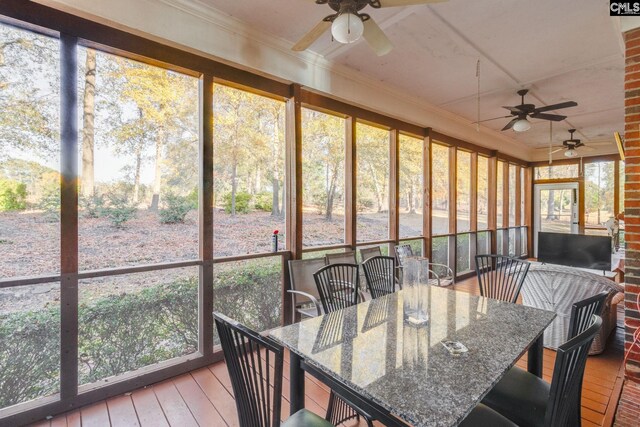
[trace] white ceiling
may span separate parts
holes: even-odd
[[[576,136],[594,147],[612,144],[612,132],[624,130],[624,59],[622,38],[614,18],[610,18],[607,0],[486,0],[480,1],[452,0],[443,3],[375,10],[369,7],[365,9],[385,31],[395,47],[390,54],[378,58],[363,40],[349,46],[333,42],[328,32],[309,48],[336,63],[346,66],[473,122],[477,117],[477,93],[476,62],[480,59],[480,118],[485,119],[508,115],[501,107],[521,104],[516,91],[522,88],[531,89],[524,101],[538,106],[573,100],[578,106],[556,112],[569,117],[553,125],[554,145],[568,138],[567,128],[578,128]],[[250,25],[254,29],[294,43],[325,16],[333,12],[327,5],[317,5],[314,0],[271,0],[265,1],[197,0]],[[549,121],[533,120],[533,129],[524,133],[509,132],[514,139],[535,148],[542,148],[549,145]],[[502,119],[483,123],[498,132],[510,119]]]

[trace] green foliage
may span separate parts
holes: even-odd
[[[26,185],[23,183],[2,179],[0,179],[0,211],[5,211],[22,210],[26,209],[26,200],[27,192]]]
[[[82,385],[197,351],[198,293],[198,279],[194,277],[156,285],[134,293],[125,293],[93,299],[85,298],[79,306],[79,373]],[[30,312],[16,313],[0,316],[0,339],[3,349],[0,353],[0,407],[5,407],[59,391],[59,332],[60,318],[59,307]],[[268,259],[229,264],[219,269],[214,277],[215,309],[260,331],[279,325],[281,311],[280,288],[280,257]]]
[[[112,194],[108,196],[109,204],[102,208],[102,215],[108,217],[113,225],[117,228],[123,228],[124,223],[135,217],[136,209],[126,196],[122,195]]]
[[[273,207],[273,194],[269,192],[262,192],[254,195],[254,205],[255,209],[260,211],[271,212]]]
[[[242,191],[238,191],[235,196],[235,213],[249,213],[249,204],[251,200],[251,196],[249,193]],[[226,193],[223,197],[223,205],[226,213],[231,213],[232,209],[232,193]]]
[[[79,309],[79,350],[81,383],[91,383],[107,377],[120,374],[168,359],[197,351],[197,278],[180,280],[170,284],[162,284],[131,294],[111,295],[100,299],[92,304],[80,304]]]
[[[160,216],[160,222],[164,224],[179,223],[184,223],[185,218],[189,211],[193,210],[193,205],[187,195],[187,197],[171,194],[167,194],[164,198],[165,208],[160,210],[159,214]]]
[[[199,203],[199,190],[197,186],[190,191],[186,197],[188,201],[191,205],[192,209],[198,209]]]
[[[90,218],[97,218],[102,216],[105,203],[104,202],[104,196],[100,195],[94,195],[90,197],[80,196],[79,203],[81,209],[85,217]]]
[[[59,356],[60,340],[59,336],[60,314],[58,308],[11,314],[0,316],[0,340],[2,347],[0,354],[0,407],[5,407],[59,391]]]
[[[45,214],[44,217],[47,222],[56,222],[60,220],[60,207],[61,203],[60,198],[60,191],[58,187],[54,185],[46,185],[43,189],[41,198],[37,204],[37,208],[43,210]]]

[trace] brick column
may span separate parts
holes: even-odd
[[[625,171],[625,234],[626,243],[625,300],[625,351],[629,351],[633,341],[633,335],[640,326],[640,311],[636,304],[637,297],[640,292],[640,28],[624,33],[626,50],[625,61],[625,151],[626,156]],[[640,382],[640,349],[637,343],[629,355],[626,366],[626,376]]]

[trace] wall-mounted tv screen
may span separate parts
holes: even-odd
[[[538,261],[546,263],[610,271],[611,269],[611,237],[607,236],[594,236],[574,234],[538,232]]]

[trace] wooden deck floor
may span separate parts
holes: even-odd
[[[56,417],[34,424],[34,426],[68,427],[93,426],[148,426],[152,427],[173,426],[183,427],[198,426],[237,426],[238,422],[230,380],[224,363],[220,362],[212,365],[133,392],[102,401]],[[623,331],[619,326],[611,336],[605,352],[601,355],[589,357],[584,378],[582,404],[582,425],[587,427],[594,426],[611,426],[622,384]],[[309,376],[306,380],[306,392],[305,407],[323,416],[326,411],[329,393],[327,386]],[[544,378],[550,382],[556,352],[544,349]],[[283,392],[283,413],[288,415],[289,407],[288,361],[285,361]],[[475,279],[470,279],[456,285],[456,289],[476,293],[477,287]],[[526,356],[517,364],[526,369]],[[619,325],[623,315],[619,310]]]

